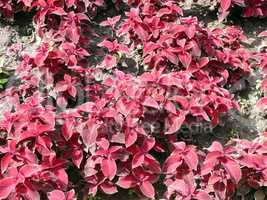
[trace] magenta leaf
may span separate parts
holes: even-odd
[[[148,181],[144,181],[144,183],[143,181],[139,187],[141,191],[145,196],[149,198],[154,199],[155,193],[155,191],[153,185]]]
[[[109,157],[110,158],[106,158],[102,160],[101,167],[103,174],[108,178],[110,179],[108,180],[112,180],[115,176],[117,171],[117,166],[115,160],[113,160],[113,159]]]
[[[63,192],[60,190],[54,190],[48,194],[49,200],[66,200],[66,198],[64,192]]]
[[[6,199],[9,195],[14,189],[17,182],[16,178],[10,177],[6,177],[8,178],[4,178],[0,179],[0,198],[2,199]]]
[[[143,105],[146,106],[151,107],[157,109],[159,108],[159,106],[156,100],[155,101],[152,97],[146,96],[144,100]]]
[[[230,159],[227,159],[223,164],[225,168],[230,175],[233,179],[237,185],[240,180],[242,176],[242,172],[241,171],[240,166],[237,162]]]
[[[131,188],[136,186],[137,185],[137,181],[132,175],[128,175],[126,176],[120,177],[117,183],[117,185],[125,189]]]
[[[164,134],[172,134],[179,130],[183,123],[184,123],[185,117],[184,115],[179,115],[181,116],[173,116],[172,119],[172,124],[169,128],[167,132]]]
[[[220,5],[222,12],[225,12],[230,8],[232,0],[220,0]]]

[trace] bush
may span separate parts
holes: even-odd
[[[165,199],[231,199],[237,187],[242,184],[252,187],[266,186],[267,177],[266,162],[266,132],[259,136],[254,141],[234,140],[232,145],[224,147],[215,140],[208,149],[199,149],[178,139],[180,128],[193,122],[206,121],[213,126],[218,125],[221,115],[232,109],[240,109],[232,95],[226,88],[250,73],[252,69],[266,60],[266,54],[253,52],[245,49],[241,41],[245,39],[242,31],[235,27],[209,29],[201,26],[196,17],[183,17],[183,10],[171,0],[129,1],[125,4],[119,1],[114,2],[117,9],[124,6],[128,10],[124,15],[108,18],[98,25],[95,18],[99,9],[105,9],[106,3],[102,0],[89,1],[85,0],[26,1],[24,0],[13,3],[4,0],[0,6],[5,16],[12,16],[15,6],[25,11],[36,10],[34,21],[39,36],[43,41],[33,57],[25,55],[15,73],[20,82],[19,87],[10,87],[3,94],[5,101],[13,103],[11,108],[5,112],[1,124],[1,160],[0,199],[73,199],[78,196],[96,195],[99,190],[107,194],[114,194],[121,188],[132,189],[153,200],[157,195],[153,185],[163,177],[166,190]]]

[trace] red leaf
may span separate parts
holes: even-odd
[[[57,105],[62,109],[66,108],[68,103],[67,103],[66,99],[62,96],[58,96],[60,97],[57,97]]]
[[[146,96],[143,103],[144,106],[153,107],[151,108],[159,109],[159,106],[156,100],[155,100],[151,97],[150,96]]]
[[[117,185],[118,185],[123,188],[126,189],[131,188],[136,186],[137,182],[137,180],[131,175],[127,175],[129,176],[120,177],[117,183]]]
[[[144,181],[140,186],[140,189],[143,194],[147,197],[153,199],[154,199],[155,193],[153,185],[148,181]]]
[[[74,4],[76,0],[66,0],[66,4],[68,8],[69,8],[74,5],[76,4]]]
[[[73,188],[72,190],[68,191],[66,195],[66,200],[74,200],[75,198],[75,192]]]
[[[266,90],[267,86],[267,78],[265,79],[261,82],[261,90],[264,91]]]
[[[100,186],[104,193],[109,194],[113,194],[117,192],[118,192],[117,188],[113,183],[109,182],[105,182],[100,185]]]
[[[63,192],[59,190],[54,190],[48,194],[48,196],[49,200],[66,200],[66,198],[64,192]]]
[[[257,36],[262,37],[267,37],[267,31],[264,31],[262,32]]]
[[[74,149],[73,151],[72,149],[72,160],[75,165],[79,168],[83,158],[83,151],[78,149]]]
[[[73,122],[71,121],[67,121],[62,125],[61,130],[62,134],[64,137],[67,142],[71,137],[73,133]]]
[[[15,188],[16,180],[16,178],[12,178],[9,177],[5,178],[1,178],[0,181],[0,199],[6,199],[9,195]]]
[[[164,51],[163,53],[164,57],[165,55],[167,59],[172,63],[176,65],[178,64],[178,57],[173,53],[169,51]]]
[[[198,158],[197,154],[193,148],[189,148],[191,149],[186,153],[184,157],[185,161],[186,162],[190,169],[197,170],[198,162]]]
[[[1,172],[4,173],[8,167],[8,165],[9,165],[12,158],[13,157],[12,154],[8,153],[6,153],[1,159]]]
[[[235,161],[228,159],[225,161],[227,162],[223,162],[223,164],[226,170],[230,175],[233,179],[235,183],[235,185],[236,183],[237,185],[240,180],[242,175],[240,165]]]
[[[95,103],[91,102],[87,102],[83,104],[82,103],[79,107],[78,105],[78,110],[85,112],[92,112],[95,105]]]
[[[22,2],[23,2],[25,6],[30,7],[31,7],[32,1],[33,0],[22,0]]]
[[[214,141],[210,147],[209,146],[208,151],[213,152],[218,151],[219,152],[223,152],[223,146],[221,145],[222,144],[216,141]]]
[[[231,0],[220,0],[220,5],[222,12],[225,12],[230,8],[231,4]]]
[[[66,34],[70,41],[72,41],[76,44],[77,44],[80,38],[80,35],[77,27],[73,26],[74,27],[69,27],[66,31],[67,34]]]
[[[163,171],[166,173],[170,173],[174,172],[177,168],[178,167],[182,164],[183,161],[181,160],[180,156],[172,155],[174,156],[169,156],[171,157],[167,158],[164,164]]]
[[[181,115],[172,117],[172,124],[169,128],[167,132],[164,134],[170,134],[174,133],[179,130],[182,125],[183,124],[185,120],[185,117],[182,113]]]
[[[174,114],[178,113],[176,111],[176,107],[175,106],[172,102],[167,100],[164,106],[165,109],[170,112]]]
[[[138,153],[134,155],[132,162],[132,168],[135,168],[141,166],[144,162],[144,154],[142,153]]]
[[[181,96],[175,96],[171,97],[168,99],[176,102],[178,103],[183,107],[181,108],[188,109],[190,105],[189,102],[185,97]]]
[[[185,31],[185,32],[189,39],[192,39],[195,35],[196,29],[194,25],[190,25]]]
[[[172,184],[167,187],[172,190],[177,191],[183,195],[185,196],[188,195],[189,191],[189,187],[188,186],[185,182],[186,181],[182,180],[176,179],[178,180],[175,180]]]
[[[98,135],[98,131],[97,130],[99,126],[98,124],[97,124],[93,121],[89,121],[88,124],[89,129],[85,129],[81,135],[84,143],[88,149],[92,144],[94,144],[96,141],[96,139]]]
[[[179,59],[181,63],[182,63],[185,68],[188,68],[191,63],[192,59],[190,54],[186,53],[181,53],[183,54],[179,54]]]
[[[196,199],[199,200],[211,200],[211,198],[208,194],[207,192],[200,190],[200,192],[199,190],[195,196]]]
[[[69,95],[71,95],[74,99],[76,96],[77,92],[76,87],[72,86],[71,85],[68,89],[68,91]]]
[[[102,161],[101,168],[104,175],[111,180],[115,177],[117,170],[117,166],[115,160],[109,157],[110,158],[103,159]]]
[[[129,129],[127,131],[126,129],[125,136],[125,145],[127,148],[134,144],[136,142],[137,138],[137,132],[133,130]]]
[[[148,152],[149,151],[154,147],[155,143],[155,138],[153,137],[149,137],[145,139],[143,143],[143,146],[140,148],[142,148],[144,152]]]
[[[107,55],[106,55],[104,59],[102,64],[104,68],[109,69],[107,70],[111,69],[116,66],[117,62],[117,60],[115,56]]]
[[[263,107],[267,105],[267,97],[265,97],[261,98],[257,103],[256,106],[259,107]]]

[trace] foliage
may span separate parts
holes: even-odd
[[[25,55],[15,74],[21,81],[18,87],[10,87],[2,95],[6,101],[12,103],[12,108],[4,113],[4,119],[0,122],[1,132],[0,144],[1,160],[0,199],[62,199],[69,200],[81,195],[96,195],[99,190],[107,194],[115,194],[121,188],[130,188],[153,200],[157,195],[153,185],[163,176],[166,189],[165,198],[206,200],[211,199],[231,199],[240,183],[255,188],[266,186],[267,176],[266,160],[267,144],[265,132],[253,141],[234,140],[232,145],[224,147],[216,141],[207,149],[198,149],[179,140],[177,136],[181,126],[196,121],[209,121],[213,127],[219,123],[220,115],[232,109],[240,109],[229,90],[225,89],[227,85],[238,82],[243,76],[247,76],[254,67],[266,64],[266,54],[251,52],[243,47],[241,41],[245,39],[242,31],[235,27],[210,29],[202,27],[196,17],[183,17],[183,11],[173,0],[139,0],[126,2],[129,9],[124,16],[116,16],[103,21],[100,25],[109,28],[112,34],[102,36],[94,21],[98,9],[105,9],[105,2],[101,0],[48,0],[18,0],[16,6],[23,11],[36,10],[34,22],[42,42],[34,57]],[[1,2],[2,12],[7,16],[12,16],[14,6],[9,0]],[[133,60],[140,56],[139,65],[122,67],[122,60],[126,58]],[[114,5],[118,8],[125,3],[116,1]],[[159,126],[156,131],[152,125],[155,121]],[[78,178],[71,177],[71,173],[76,173]],[[96,46],[95,40],[102,40]],[[167,157],[163,161],[160,157]],[[69,171],[70,166],[73,172]]]
[[[222,21],[228,14],[231,9],[231,7],[238,6],[242,8],[243,10],[243,16],[246,17],[250,17],[254,16],[259,17],[266,17],[267,15],[267,1],[265,0],[219,0],[220,6],[220,10],[221,14],[220,17]]]

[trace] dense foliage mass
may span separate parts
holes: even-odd
[[[2,95],[2,101],[11,103],[12,107],[6,111],[0,123],[1,131],[0,144],[1,160],[0,199],[19,199],[36,200],[40,199],[61,200],[69,200],[88,195],[96,195],[99,190],[108,194],[115,194],[119,188],[132,189],[153,200],[157,195],[153,185],[163,177],[166,191],[164,195],[165,200],[174,198],[186,200],[231,199],[238,187],[244,185],[255,188],[267,186],[267,133],[260,134],[254,141],[235,139],[230,146],[224,147],[215,140],[208,149],[198,149],[179,140],[179,131],[182,126],[193,122],[206,121],[213,126],[218,125],[221,115],[232,109],[240,109],[233,96],[226,88],[251,72],[256,67],[267,68],[266,52],[251,52],[243,47],[241,41],[245,39],[242,31],[235,27],[219,28],[203,28],[195,17],[183,17],[183,11],[173,0],[139,0],[124,2],[118,0],[113,2],[118,11],[122,7],[127,10],[124,15],[107,18],[98,25],[93,21],[99,9],[105,9],[106,3],[102,0],[21,0],[15,1],[5,0],[0,2],[0,9],[6,17],[11,17],[18,10],[35,11],[34,21],[38,34],[42,41],[34,56],[25,55],[16,70],[19,85],[7,88]],[[259,8],[266,15],[265,1],[260,1],[255,12],[259,15]],[[222,12],[226,12],[230,7],[231,2],[221,2]],[[259,101],[259,106],[265,105],[264,98]],[[250,11],[245,11],[246,16],[252,15]],[[152,126],[155,121],[158,127]],[[264,31],[261,36],[267,36]],[[107,28],[108,34],[103,33]]]
[[[220,6],[221,15],[221,19],[224,19],[228,14],[232,7],[237,6],[242,8],[243,10],[243,16],[246,17],[256,16],[261,17],[266,17],[267,15],[267,1],[265,0],[219,0]]]

